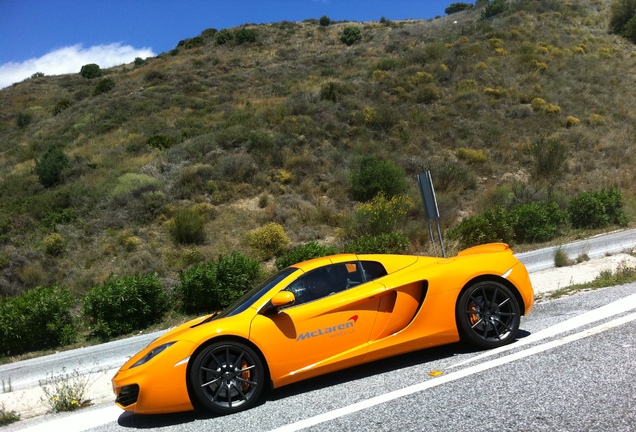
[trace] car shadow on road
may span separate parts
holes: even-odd
[[[266,392],[258,406],[270,401],[276,401],[299,395],[308,392],[343,384],[376,375],[449,358],[458,355],[476,353],[483,351],[466,344],[458,342],[452,344],[426,349],[379,360],[306,380]],[[118,419],[119,426],[128,428],[143,429],[150,429],[180,425],[217,417],[215,414],[197,411],[190,411],[181,413],[144,415],[125,412]],[[531,334],[524,330],[519,330],[516,339],[523,339]]]

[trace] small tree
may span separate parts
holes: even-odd
[[[234,35],[233,34],[229,29],[222,29],[222,30],[216,33],[215,35],[215,39],[217,43],[217,44],[222,45],[232,40]]]
[[[482,12],[482,18],[485,19],[495,16],[504,12],[509,7],[508,0],[493,0],[486,3],[484,9]]]
[[[98,64],[88,64],[83,66],[82,67],[80,71],[80,75],[85,78],[90,79],[96,78],[102,76],[102,72]]]
[[[330,25],[331,23],[331,19],[327,16],[325,15],[320,18],[319,22],[321,26],[326,27]]]
[[[346,26],[340,36],[340,41],[344,43],[349,46],[353,45],[353,44],[362,39],[362,36],[360,28],[353,26]]]
[[[95,96],[111,91],[115,86],[115,81],[109,78],[105,78],[101,80],[100,80],[96,86],[93,92],[93,95]]]
[[[616,0],[612,3],[611,10],[611,15],[609,27],[611,33],[625,37],[636,44],[636,0]]]
[[[40,183],[47,188],[59,184],[63,178],[63,172],[69,165],[69,159],[59,147],[55,146],[50,146],[36,163],[35,170]]]
[[[375,197],[378,193],[383,193],[389,198],[404,193],[408,190],[408,184],[406,180],[404,171],[390,161],[386,160],[382,160],[373,155],[365,155],[354,160],[352,165],[350,177],[351,192],[354,198],[359,201],[368,201]]]
[[[472,4],[461,2],[457,2],[459,3],[453,3],[448,6],[445,10],[445,13],[448,15],[473,8]]]
[[[249,43],[256,42],[257,38],[256,32],[252,29],[245,28],[241,28],[235,32],[234,36],[238,44]]]

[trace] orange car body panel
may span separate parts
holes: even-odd
[[[197,318],[166,333],[124,364],[113,380],[113,389],[118,397],[123,387],[137,384],[140,390],[137,402],[121,408],[138,413],[160,413],[193,410],[187,390],[187,365],[199,347],[217,338],[233,338],[248,341],[262,353],[274,388],[334,371],[399,354],[458,341],[459,335],[455,318],[456,303],[461,290],[480,277],[495,278],[507,282],[519,295],[522,314],[527,314],[532,307],[534,295],[527,271],[516,259],[507,245],[497,243],[470,248],[451,258],[386,255],[359,255],[345,254],[316,259],[295,265],[301,270],[289,275],[242,312],[230,317],[215,319],[198,326],[206,317]],[[377,279],[311,302],[285,308],[274,314],[259,313],[273,296],[301,275],[330,263],[354,262],[359,260],[381,262],[388,274]],[[177,342],[143,365],[131,367],[152,349],[172,340]]]

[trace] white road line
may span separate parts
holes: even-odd
[[[553,326],[532,334],[512,344],[487,351],[481,354],[450,366],[449,369],[454,369],[469,363],[514,349],[552,337],[601,320],[613,316],[636,309],[636,294],[631,295],[596,309],[575,317]]]
[[[53,430],[61,430],[65,432],[79,432],[113,422],[117,421],[117,419],[124,411],[120,408],[116,406],[110,406],[106,408],[93,410],[75,414],[71,416],[60,418],[49,422],[43,423],[20,430],[20,432],[49,432]]]
[[[518,352],[455,372],[425,381],[421,383],[363,401],[335,410],[309,418],[273,430],[270,432],[289,432],[296,431],[313,426],[369,408],[384,403],[438,386],[524,358],[603,332],[632,321],[636,320],[636,312],[587,330]]]

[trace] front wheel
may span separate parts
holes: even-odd
[[[254,407],[265,386],[265,376],[263,364],[259,356],[248,346],[240,342],[228,341],[221,341],[210,345],[197,354],[189,371],[190,388],[202,408],[217,414],[229,414]]]
[[[514,340],[519,327],[521,314],[519,304],[514,294],[504,285],[498,282],[490,281],[485,281],[474,284],[462,292],[456,307],[456,317],[459,331],[463,339],[481,348],[494,348],[508,344]]]

